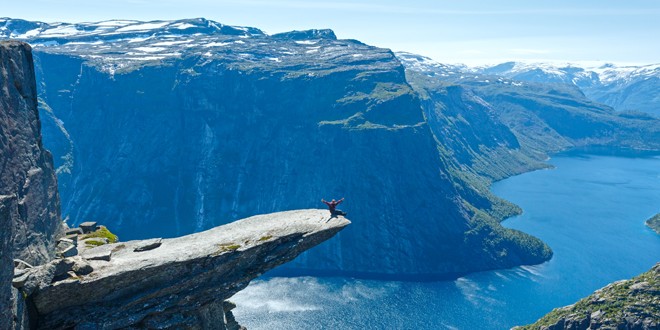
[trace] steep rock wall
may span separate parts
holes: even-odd
[[[51,154],[42,146],[39,114],[37,108],[37,94],[31,49],[28,44],[12,41],[1,41],[0,46],[0,79],[2,88],[0,98],[0,259],[0,328],[7,328],[12,319],[11,282],[13,275],[13,264],[12,259],[17,258],[32,264],[40,264],[48,261],[53,257],[55,239],[61,232],[60,206],[56,180]]]
[[[483,235],[494,235],[513,246],[520,244],[501,236],[501,226],[475,219],[458,194],[437,149],[437,145],[421,111],[419,100],[406,82],[403,68],[390,51],[339,40],[351,53],[339,56],[344,50],[336,50],[322,61],[306,56],[283,68],[263,62],[252,63],[195,56],[110,74],[100,66],[73,55],[40,52],[38,56],[44,109],[63,122],[66,130],[51,124],[53,135],[65,142],[53,148],[74,156],[71,165],[64,158],[59,165],[70,166],[60,172],[64,211],[74,223],[92,219],[114,226],[123,240],[154,235],[170,237],[198,231],[252,214],[319,206],[321,198],[347,198],[343,207],[354,221],[354,229],[293,261],[290,267],[306,272],[348,272],[353,274],[411,276],[457,275],[465,272],[544,261],[549,255],[538,256],[543,244],[536,245],[530,259],[528,251],[514,252],[501,259],[503,246],[484,246],[478,239],[466,241],[464,235],[476,229]]]

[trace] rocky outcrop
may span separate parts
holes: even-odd
[[[291,260],[303,252],[332,237],[351,222],[341,216],[331,218],[328,210],[296,210],[255,216],[202,232],[178,238],[126,242],[105,245],[84,251],[80,256],[52,261],[45,265],[28,270],[17,285],[33,304],[38,315],[38,329],[92,328],[99,329],[132,328],[167,329],[224,329],[226,323],[230,329],[238,327],[230,312],[232,305],[224,301],[243,288],[253,279],[268,270]]]
[[[53,257],[55,239],[61,232],[60,206],[56,178],[50,153],[42,146],[39,114],[37,108],[37,93],[30,45],[20,42],[3,40],[0,44],[0,230],[0,328],[5,329],[11,327],[12,319],[13,300],[11,297],[12,259],[17,258],[35,264],[47,262]]]
[[[518,330],[538,329],[547,330],[571,329],[576,330],[599,329],[634,329],[647,330],[660,328],[660,263],[657,263],[651,270],[632,279],[613,283],[595,292],[591,295],[579,301],[573,305],[554,310],[533,324],[514,328]]]

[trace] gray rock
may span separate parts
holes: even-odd
[[[43,147],[41,137],[41,124],[37,107],[37,93],[31,47],[25,43],[14,41],[1,41],[0,46],[0,86],[4,86],[0,92],[0,135],[2,139],[0,146],[0,157],[3,161],[0,173],[0,196],[15,196],[8,210],[13,230],[13,255],[32,264],[42,263],[51,259],[54,255],[55,240],[63,231],[57,185],[51,154]],[[3,226],[3,231],[8,227]]]
[[[79,225],[79,227],[82,231],[84,233],[90,233],[95,231],[98,229],[97,222],[89,221],[88,222],[84,222]]]
[[[648,282],[642,282],[634,284],[630,287],[630,290],[635,291],[644,291],[648,289],[649,289],[650,285]]]
[[[28,279],[30,274],[26,271],[24,273],[16,277],[12,280],[12,286],[15,288],[21,288],[24,286]]]
[[[78,254],[78,251],[76,246],[71,245],[63,249],[58,253],[62,254],[60,255],[65,258],[74,256]]]
[[[70,240],[76,245],[77,245],[78,239],[78,234],[67,234],[65,237]]]
[[[24,319],[22,304],[15,299],[22,299],[21,294],[17,294],[12,285],[24,285],[22,275],[14,282],[12,259],[18,258],[32,264],[44,263],[53,257],[56,238],[62,232],[59,198],[51,154],[43,147],[41,137],[41,126],[37,105],[37,94],[31,49],[28,44],[15,41],[0,41],[0,201],[0,329],[20,328],[20,320]]]
[[[54,261],[31,270],[34,283],[28,280],[24,286],[33,288],[32,298],[40,319],[39,328],[44,329],[57,329],[73,326],[93,328],[120,328],[144,325],[154,328],[201,328],[226,321],[232,324],[232,329],[243,329],[235,321],[230,311],[234,305],[222,302],[246,286],[254,278],[268,270],[291,260],[304,251],[330,238],[350,223],[343,217],[329,218],[327,210],[299,210],[255,216],[199,233],[172,239],[162,239],[160,247],[136,253],[134,249],[146,245],[146,241],[133,241],[111,244],[88,250],[81,256]],[[112,254],[111,260],[85,260],[84,256],[106,255],[110,250]],[[78,270],[85,261],[94,269],[91,273],[83,274]],[[266,236],[271,236],[270,240],[262,240]],[[70,273],[75,272],[75,279]],[[265,261],[267,255],[272,257]]]
[[[14,268],[14,278],[18,277],[24,274],[29,272],[29,269],[24,269]]]
[[[65,235],[68,237],[70,235],[79,235],[83,234],[83,232],[81,228],[77,227],[76,228],[72,228],[65,231]]]
[[[117,248],[120,244],[110,245],[104,245],[93,248],[83,250],[80,254],[82,257],[88,260],[95,260],[110,261],[112,255],[113,249]]]
[[[77,275],[86,275],[90,274],[93,270],[93,268],[90,263],[86,260],[79,256],[77,256],[69,259],[72,261],[71,270]]]
[[[63,251],[67,250],[72,247],[74,247],[78,244],[74,244],[74,243],[72,240],[64,238],[61,238],[58,242],[56,246],[56,250],[58,254],[62,253]]]
[[[156,238],[158,239],[153,239],[141,241],[142,243],[136,247],[135,247],[133,251],[136,252],[140,252],[152,250],[157,248],[161,246],[162,242],[162,238]]]
[[[26,262],[22,260],[18,259],[14,259],[14,268],[19,269],[26,269],[33,268],[33,266]]]
[[[22,290],[26,295],[30,295],[37,290],[41,288],[45,288],[52,283],[56,273],[57,268],[55,264],[51,263],[50,263],[30,269],[27,275],[27,280],[23,284]]]

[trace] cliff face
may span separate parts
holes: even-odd
[[[56,260],[43,266],[31,269],[24,275],[22,290],[34,304],[39,329],[66,329],[74,327],[85,329],[147,328],[152,329],[223,329],[232,317],[226,300],[247,285],[251,280],[272,268],[291,260],[303,252],[332,237],[351,222],[342,217],[330,217],[328,210],[297,210],[278,213],[255,216],[199,233],[172,239],[157,239],[110,244],[86,250],[77,257]]]
[[[11,322],[12,318],[4,314],[11,313],[10,285],[13,267],[12,259],[17,258],[32,264],[39,264],[50,260],[54,253],[55,238],[62,231],[61,224],[59,198],[57,190],[57,183],[50,153],[42,146],[39,114],[37,108],[37,94],[30,46],[24,43],[4,40],[0,45],[0,79],[2,88],[0,98],[0,254],[1,261],[0,280],[0,328],[5,328],[5,322]]]
[[[540,319],[535,324],[513,328],[520,330],[535,329],[550,330],[573,329],[577,330],[596,329],[638,329],[643,330],[658,329],[660,325],[660,264],[656,264],[652,269],[630,280],[616,282],[596,291],[591,295],[570,306],[556,309]]]
[[[452,276],[466,272],[544,261],[551,255],[539,240],[503,229],[497,222],[485,219],[463,201],[449,171],[422,113],[419,99],[407,83],[402,65],[389,50],[372,47],[353,40],[337,40],[331,31],[303,31],[268,36],[256,29],[229,27],[200,19],[149,24],[120,22],[71,26],[78,32],[71,35],[54,37],[49,33],[33,36],[32,42],[43,45],[36,53],[43,113],[50,119],[43,127],[56,153],[64,213],[73,224],[92,219],[111,226],[123,240],[153,236],[171,237],[198,231],[253,214],[317,206],[321,198],[347,198],[343,206],[355,222],[352,230],[290,264],[301,271],[340,272],[371,275]],[[51,28],[44,24],[30,27],[45,31]]]

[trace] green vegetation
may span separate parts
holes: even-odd
[[[656,233],[660,234],[660,213],[657,214],[649,219],[645,222],[647,226],[654,230]]]
[[[106,244],[100,241],[92,240],[94,241],[85,241],[86,246],[89,247],[94,247],[103,245]]]
[[[373,103],[380,103],[398,98],[406,94],[412,95],[413,91],[405,84],[378,82],[374,88],[369,94],[362,92],[355,92],[336,101],[338,103],[346,104],[344,103],[366,102],[370,104]]]
[[[274,236],[269,235],[265,235],[267,236],[264,236],[260,238],[259,237],[259,241],[265,241],[270,239]]]
[[[630,324],[630,320],[650,320],[656,324],[660,323],[660,306],[656,292],[660,292],[660,264],[656,264],[651,270],[630,280],[616,282],[596,291],[591,295],[570,306],[555,309],[533,324],[514,328],[521,330],[538,329],[556,324],[563,320],[565,327],[586,322],[587,325],[595,321],[603,328],[611,329],[622,328],[629,328],[624,325]]]
[[[118,237],[107,229],[108,228],[104,226],[100,226],[99,229],[94,232],[87,234],[83,235],[80,239],[97,238],[107,238],[109,243],[115,243],[118,241]]]
[[[490,261],[499,263],[501,267],[514,266],[520,264],[536,264],[548,260],[552,257],[553,253],[549,246],[539,239],[523,232],[501,226],[498,221],[486,213],[468,204],[466,206],[474,213],[470,221],[470,230],[466,231],[464,239],[468,246],[482,247],[479,249],[475,249],[476,253],[475,258],[479,258],[485,261],[490,259]]]
[[[211,255],[213,256],[217,256],[224,253],[234,251],[241,247],[241,245],[236,243],[230,242],[232,243],[227,243],[217,244],[218,248],[216,252]]]

